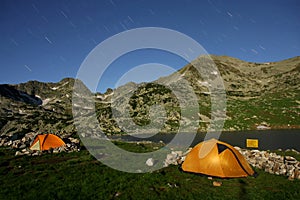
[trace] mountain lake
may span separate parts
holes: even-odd
[[[283,130],[256,130],[244,131],[226,132],[222,132],[218,140],[229,143],[233,146],[238,146],[242,148],[246,148],[246,139],[254,139],[258,140],[258,150],[275,150],[280,149],[284,150],[289,149],[294,149],[300,152],[300,129],[285,129]],[[162,142],[166,144],[170,142],[174,138],[175,134],[160,134],[160,133],[153,136],[149,137],[145,134],[133,136],[129,135],[110,136],[110,139],[117,140],[135,142],[141,141]],[[204,140],[206,133],[197,133],[193,141],[190,146],[193,147],[198,143]],[[183,134],[191,134],[189,133],[180,133]]]

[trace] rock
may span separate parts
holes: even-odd
[[[280,169],[279,174],[282,175],[286,175],[287,170],[284,168],[282,169]]]
[[[217,181],[213,181],[213,186],[218,187],[222,185],[222,182]]]
[[[67,139],[69,139],[71,143],[76,143],[76,144],[80,143],[79,139],[74,138],[70,137]]]
[[[19,156],[23,155],[23,153],[19,151],[16,151],[15,156]]]
[[[300,170],[296,169],[294,171],[294,178],[298,178],[300,175]]]
[[[290,156],[285,156],[285,162],[289,164],[296,164],[298,162],[294,157]]]
[[[31,156],[36,156],[40,155],[38,151],[37,151],[33,153],[32,152]]]
[[[275,163],[273,169],[274,173],[278,175],[280,174],[279,167],[281,166],[277,163]]]
[[[291,179],[300,177],[300,162],[295,159],[294,157],[290,156],[281,156],[271,152],[266,151],[252,150],[242,149],[238,147],[235,147],[246,159],[251,166],[261,169],[268,173],[279,175],[289,176],[290,178]],[[292,151],[293,150],[286,150],[288,151]],[[294,150],[295,153],[297,151],[295,150]]]
[[[115,197],[117,197],[121,195],[121,192],[116,192],[114,196]]]
[[[53,152],[51,153],[60,153],[59,149],[53,149]]]
[[[294,179],[294,178],[291,174],[288,178],[288,180],[293,181]]]
[[[208,177],[208,180],[212,180],[213,178],[212,177]]]
[[[0,141],[0,146],[4,146],[5,141],[6,140],[2,139]]]
[[[6,146],[11,146],[13,144],[12,140],[9,140],[6,144]]]
[[[27,140],[26,136],[25,138],[24,136],[21,140],[22,143],[25,143]]]
[[[23,153],[27,151],[27,149],[22,149],[21,152],[23,152]]]
[[[187,156],[182,156],[181,159],[181,163],[185,161],[186,157]]]
[[[290,156],[285,156],[286,161],[292,161],[296,160],[294,157]]]
[[[292,165],[286,165],[287,171],[291,171],[295,169],[296,168]]]
[[[185,156],[189,153],[191,153],[189,152],[193,149],[191,148],[190,148],[185,152],[184,151],[183,156]]]
[[[297,154],[300,154],[300,152],[296,151],[298,150],[292,149],[291,150],[291,151]]]
[[[19,149],[23,149],[27,147],[26,146],[25,144],[21,144],[19,147]]]
[[[146,162],[146,165],[150,167],[154,165],[155,163],[154,159],[152,158],[148,158]]]
[[[175,155],[177,156],[175,157],[181,157],[183,153],[182,151],[172,151],[171,153]]]
[[[237,146],[234,146],[235,149],[239,151],[241,151],[241,148]]]

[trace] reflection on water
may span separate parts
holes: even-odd
[[[246,139],[259,139],[259,148],[260,150],[293,149],[300,151],[300,129],[292,130],[261,130],[247,131],[227,132],[223,132],[220,137],[219,140],[226,142],[234,146],[238,146],[242,148],[246,148]],[[112,136],[111,139],[120,139],[126,141],[148,141],[157,142],[161,141],[165,143],[169,143],[174,137],[174,134],[155,134],[157,135],[147,138],[139,138],[127,135],[119,136]],[[205,133],[200,133],[196,135],[191,147],[204,140]],[[187,133],[179,133],[182,134],[189,134]]]

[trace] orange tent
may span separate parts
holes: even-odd
[[[254,175],[254,172],[244,157],[234,148],[230,145],[226,143],[219,141],[215,139],[211,139],[200,143],[196,145],[186,157],[185,161],[183,162],[182,167],[183,171],[205,174],[207,175],[225,178],[238,177],[245,177],[250,175]]]
[[[55,148],[60,147],[66,144],[64,142],[62,139],[55,135],[51,134],[39,134],[41,135],[37,135],[30,147],[31,150],[49,150],[51,148]]]

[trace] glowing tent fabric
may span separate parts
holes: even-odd
[[[215,139],[213,139],[206,141],[202,142],[196,145],[187,156],[182,166],[183,171],[190,172],[199,173],[211,176],[226,178],[240,177],[244,177],[255,174],[254,172],[244,157],[234,148],[230,145],[226,143],[219,141]]]
[[[55,135],[51,134],[39,134],[41,135],[37,135],[30,147],[31,150],[39,150],[43,151],[44,150],[48,150],[52,148],[55,148],[60,147],[65,145],[64,141],[62,139]]]

